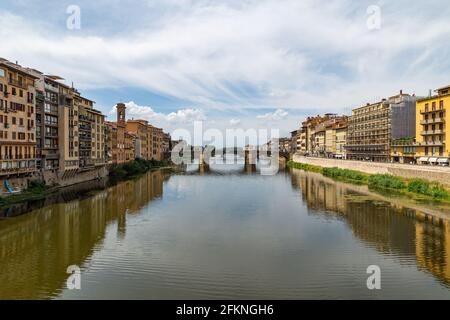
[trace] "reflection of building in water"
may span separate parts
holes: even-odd
[[[450,258],[448,254],[450,249],[450,222],[423,214],[411,209],[394,207],[387,202],[381,202],[351,190],[347,184],[332,181],[317,174],[306,173],[295,169],[292,173],[292,183],[294,187],[300,189],[304,199],[310,209],[312,214],[338,217],[348,225],[355,236],[379,251],[383,253],[394,253],[398,256],[416,259],[418,266],[446,283],[450,285]]]
[[[430,217],[423,216],[421,222],[416,223],[416,255],[419,268],[430,271],[434,276],[448,284],[450,284],[450,259],[449,255],[450,245],[450,222],[442,219],[433,219]]]
[[[106,233],[107,226],[117,220],[119,236],[125,237],[126,223],[126,214],[130,212],[137,213],[137,209],[141,208],[153,199],[162,196],[162,186],[165,176],[161,171],[151,173],[133,182],[123,182],[109,189],[101,191],[86,199],[51,205],[28,214],[0,222],[0,299],[43,299],[58,295],[65,287],[65,282],[68,276],[66,272],[68,266],[73,265],[82,266],[102,243]]]
[[[348,203],[345,199],[345,195],[347,191],[345,188],[335,185],[331,185],[328,183],[320,176],[315,177],[315,176],[305,172],[296,170],[292,172],[292,186],[301,190],[303,198],[311,209],[320,210],[330,210],[334,212],[339,212],[343,213],[347,211],[346,207]]]

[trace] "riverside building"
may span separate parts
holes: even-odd
[[[410,137],[414,137],[416,133],[415,116],[415,109],[416,97],[406,94],[401,91],[399,95],[393,96],[388,99],[384,99],[379,102],[370,104],[354,109],[349,120],[346,148],[347,159],[352,160],[361,160],[379,162],[390,162],[391,144],[392,140]]]

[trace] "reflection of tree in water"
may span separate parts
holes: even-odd
[[[368,196],[355,191],[344,183],[335,182],[320,175],[296,170],[292,170],[292,184],[294,188],[300,190],[303,198],[310,209],[310,214],[320,215],[324,217],[338,218],[348,224],[355,236],[379,251],[387,254],[394,253],[398,256],[408,258],[415,258],[419,267],[431,273],[440,280],[450,285],[450,272],[448,251],[450,247],[450,225],[448,221],[426,215],[411,209],[400,207],[396,207],[388,202],[380,202]],[[401,264],[403,259],[398,260]]]
[[[57,295],[65,286],[65,282],[68,276],[66,270],[69,265],[83,265],[102,243],[105,235],[107,226],[117,221],[118,235],[124,238],[126,234],[126,214],[137,214],[138,209],[148,204],[151,200],[162,196],[163,190],[163,180],[167,177],[160,171],[154,171],[134,181],[122,182],[113,187],[96,193],[90,197],[65,203],[55,204],[12,219],[0,221],[0,299],[14,298],[27,299],[43,299]]]

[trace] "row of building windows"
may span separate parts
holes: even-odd
[[[436,111],[437,103],[438,102],[432,102],[431,107],[431,111],[435,111]],[[444,109],[444,101],[442,100],[440,101],[439,102],[439,110]],[[426,103],[425,106],[425,112],[426,112],[430,111],[429,108],[429,103]]]
[[[25,146],[19,147],[21,146],[0,146],[0,158],[3,160],[27,159],[34,158],[35,158],[36,154],[35,153],[36,149],[33,147]]]
[[[28,140],[33,141],[35,136],[34,133],[13,132],[11,132],[11,133],[11,139],[14,140],[19,140],[23,141],[27,139],[28,137]],[[8,131],[1,131],[0,129],[0,139],[8,139]]]
[[[0,84],[0,92],[2,92],[7,95],[8,94],[9,94],[8,90],[8,86],[3,84]],[[28,93],[27,96],[28,102],[31,103],[33,102],[33,95],[32,93]],[[11,87],[11,94],[14,96],[18,95],[17,94],[17,90],[15,87]],[[18,92],[19,97],[23,98],[24,96],[24,91],[21,89],[19,89]]]
[[[24,126],[24,118],[19,118],[13,116],[12,118],[11,116],[11,121],[12,125],[15,125]],[[0,123],[9,124],[8,121],[8,116],[0,115]],[[33,128],[34,126],[34,120],[28,119],[27,118],[27,123],[29,128]],[[18,119],[18,122],[17,120]]]

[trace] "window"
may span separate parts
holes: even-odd
[[[5,72],[3,68],[2,70],[0,67],[0,77],[4,77],[5,76]]]
[[[15,125],[16,125],[16,117],[12,117],[12,124]]]

